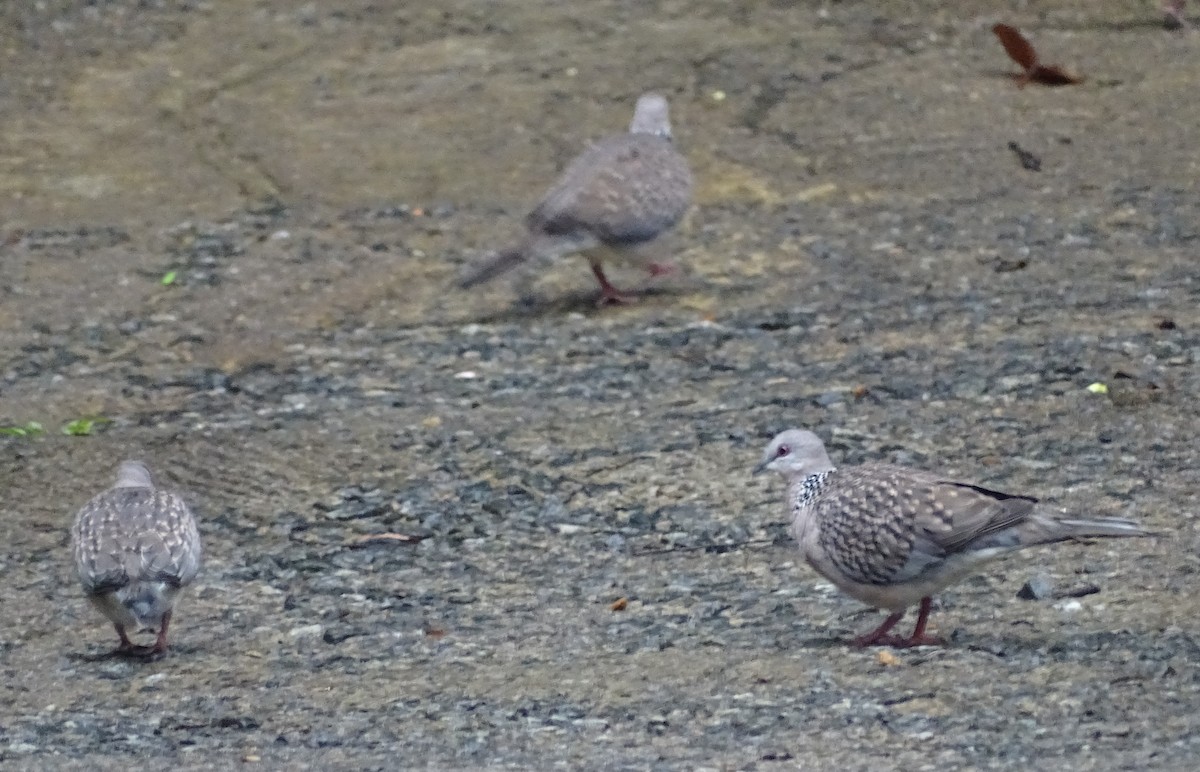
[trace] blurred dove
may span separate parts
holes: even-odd
[[[675,265],[655,262],[638,253],[637,247],[647,244],[675,225],[687,211],[694,183],[687,161],[672,143],[667,101],[659,94],[647,93],[639,98],[628,132],[599,140],[573,160],[526,219],[527,235],[518,245],[493,254],[459,280],[462,289],[478,285],[526,262],[546,263],[576,252],[585,255],[601,287],[600,304],[625,302],[633,299],[613,286],[604,274],[602,263],[608,261],[634,262],[645,267],[653,277],[676,271]]]

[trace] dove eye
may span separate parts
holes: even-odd
[[[777,449],[776,456],[778,458],[782,458],[790,453],[790,447],[787,445],[782,445]]]

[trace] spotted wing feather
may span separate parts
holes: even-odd
[[[114,488],[96,496],[78,513],[73,529],[75,562],[79,577],[86,591],[93,593],[112,591],[135,581],[152,580],[180,586],[190,583],[198,573],[202,555],[201,543],[194,518],[183,499],[171,492],[144,488]]]
[[[885,585],[908,581],[954,553],[969,551],[986,540],[986,547],[1019,546],[1019,539],[1014,538],[1011,545],[996,543],[989,536],[1011,530],[1030,517],[1037,499],[1010,495],[976,486],[953,482],[912,470],[884,465],[865,465],[836,471],[837,480],[816,501],[822,551],[849,579],[866,584]]]
[[[530,231],[550,235],[569,235],[585,231],[604,243],[616,246],[633,245],[651,240],[678,222],[689,205],[693,183],[688,164],[669,139],[648,134],[625,134],[601,140],[572,161],[526,220]]]

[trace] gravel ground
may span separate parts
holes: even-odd
[[[0,634],[0,760],[15,768],[360,769],[1195,769],[1200,751],[1200,645],[1196,637],[1200,295],[1196,264],[1200,224],[1194,90],[1198,37],[1160,29],[1153,3],[873,3],[593,3],[295,4],[60,1],[0,8],[6,59],[0,78],[6,219],[0,264],[0,425],[43,424],[45,435],[0,438],[0,566],[11,624]],[[901,462],[1024,493],[1083,514],[1132,517],[1163,533],[1156,539],[1041,549],[997,564],[942,596],[932,622],[949,646],[892,652],[849,650],[843,639],[876,625],[880,615],[840,595],[799,561],[786,530],[781,481],[748,476],[769,437],[793,424],[820,432],[836,460]],[[584,262],[567,262],[539,276],[532,301],[503,281],[472,294],[448,289],[460,268],[512,235],[540,190],[589,138],[621,128],[638,93],[654,87],[671,95],[678,139],[698,175],[697,206],[663,250],[686,266],[682,278],[613,277],[646,295],[634,306],[599,310]],[[150,664],[108,657],[116,636],[84,600],[71,573],[67,529],[75,511],[131,456],[144,457],[195,505],[207,551],[205,571],[178,610],[170,655]],[[1088,77],[1079,87],[1018,89],[990,26],[1000,19],[1029,31],[1046,57]],[[112,419],[86,438],[58,432],[82,415]],[[1039,157],[1040,171],[1027,170],[1009,143]]]

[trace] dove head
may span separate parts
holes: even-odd
[[[668,104],[666,98],[656,93],[646,93],[639,98],[636,105],[634,115],[629,128],[629,133],[640,134],[651,134],[669,139],[672,137],[669,116]]]
[[[151,581],[138,581],[130,583],[116,591],[116,599],[134,619],[138,628],[157,632],[161,628],[163,615],[171,609],[178,590],[163,582]]]
[[[834,466],[831,461],[820,438],[811,431],[795,429],[790,429],[779,434],[769,443],[760,462],[754,469],[755,474],[768,470],[777,472],[788,478],[802,478],[832,470]]]
[[[142,462],[137,460],[126,460],[120,464],[117,476],[116,488],[155,488],[152,476],[146,465]]]

